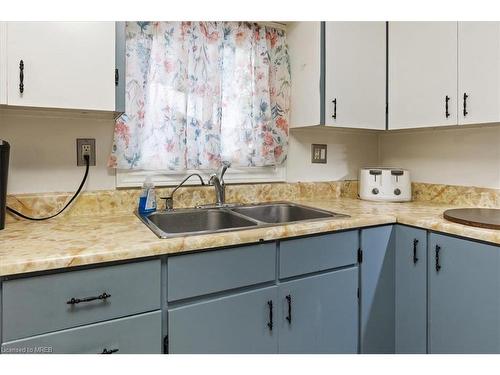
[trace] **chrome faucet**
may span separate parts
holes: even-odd
[[[224,175],[227,170],[231,165],[229,162],[222,162],[222,163],[217,172],[211,175],[209,179],[208,184],[214,186],[216,194],[216,206],[223,206],[225,203],[225,184],[223,179]]]
[[[160,198],[165,200],[165,206],[166,210],[173,210],[173,203],[174,205],[173,197],[174,193],[191,177],[193,176],[197,176],[200,180],[202,186],[206,185],[205,184],[202,177],[198,174],[197,173],[193,173],[188,176],[176,186],[168,197],[162,197]]]

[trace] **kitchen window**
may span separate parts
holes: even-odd
[[[285,30],[269,26],[244,22],[128,22],[126,26],[126,113],[116,121],[113,148],[108,165],[117,169],[117,186],[135,186],[143,182],[145,174],[152,175],[157,184],[173,184],[192,171],[211,172],[225,161],[232,163],[226,182],[248,182],[281,181],[285,179],[284,163],[287,155],[290,84],[290,72]]]

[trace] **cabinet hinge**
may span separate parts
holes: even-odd
[[[169,341],[168,336],[167,334],[164,338],[163,343],[163,350],[164,354],[169,354]]]
[[[359,264],[361,264],[363,261],[363,252],[361,248],[359,248],[357,254],[357,259]]]

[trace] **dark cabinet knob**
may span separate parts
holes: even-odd
[[[401,190],[398,188],[397,188],[394,190],[394,194],[397,196],[399,196],[401,194]]]
[[[377,195],[379,193],[379,189],[377,188],[373,188],[372,190],[372,194]]]

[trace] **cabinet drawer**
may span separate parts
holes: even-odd
[[[168,258],[168,301],[173,301],[240,287],[271,281],[275,279],[276,255],[276,243],[267,243],[208,252],[176,256]]]
[[[9,342],[2,345],[2,353],[41,353],[70,354],[101,354],[105,351],[118,354],[161,354],[161,311],[149,313],[80,327]]]
[[[336,268],[357,263],[357,252],[359,245],[358,230],[344,232],[289,240],[280,241],[280,253],[279,278],[285,278],[330,269]]]
[[[8,341],[92,323],[159,309],[160,305],[160,260],[149,261],[70,272],[6,281],[3,285],[3,341]],[[110,298],[100,299],[72,304],[68,303],[72,298],[81,299],[103,295],[105,292]]]

